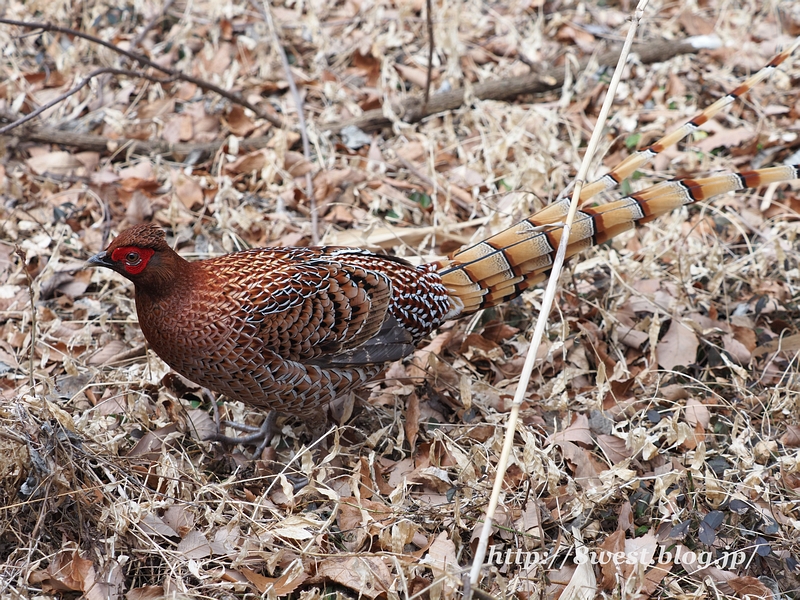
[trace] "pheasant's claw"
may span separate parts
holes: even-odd
[[[266,416],[260,427],[256,427],[240,423],[224,420],[220,421],[220,426],[230,427],[239,431],[248,432],[248,435],[238,436],[227,436],[218,431],[210,440],[233,446],[241,444],[248,445],[258,444],[252,458],[256,458],[260,457],[263,451],[269,444],[275,433],[274,427],[277,415],[275,411],[271,411]]]

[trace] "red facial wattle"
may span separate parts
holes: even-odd
[[[123,265],[126,272],[132,275],[136,275],[142,272],[146,267],[154,253],[154,249],[129,246],[116,248],[111,255],[112,260]]]

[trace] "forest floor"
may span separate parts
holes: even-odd
[[[181,255],[198,259],[252,246],[332,244],[364,247],[417,260],[448,254],[553,202],[574,180],[611,74],[635,7],[626,2],[590,3],[571,0],[433,1],[430,20],[423,0],[275,2],[266,19],[262,5],[244,0],[4,1],[0,19],[48,24],[49,29],[0,23],[0,129],[48,104],[44,111],[0,136],[0,597],[191,598],[459,598],[477,546],[500,455],[506,420],[543,294],[537,287],[505,306],[444,327],[408,360],[391,365],[366,389],[331,406],[322,424],[281,416],[278,434],[260,457],[204,440],[213,426],[210,395],[173,373],[148,347],[137,323],[132,284],[113,272],[87,269],[85,261],[129,224],[157,222]],[[586,253],[567,267],[524,402],[478,594],[498,598],[800,598],[800,197],[796,183],[736,194],[678,211]],[[591,171],[592,180],[734,88],[800,34],[800,6],[795,2],[650,2]],[[596,201],[602,202],[674,177],[800,162],[800,56],[794,57],[727,111]],[[223,417],[258,425],[264,413],[235,402],[221,402]],[[704,35],[711,49],[690,50],[684,39]]]

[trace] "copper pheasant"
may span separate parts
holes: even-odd
[[[248,404],[294,414],[317,408],[373,378],[387,362],[401,359],[412,352],[416,343],[444,323],[511,299],[546,277],[560,239],[569,200],[565,198],[506,230],[437,262],[414,267],[405,260],[360,249],[339,247],[261,248],[189,263],[170,248],[160,227],[139,225],[122,232],[106,250],[90,258],[90,264],[109,267],[133,282],[140,327],[153,350],[172,368],[197,384]],[[800,177],[800,166],[784,166],[754,171],[665,182],[620,200],[579,211],[569,242],[568,256],[676,208],[726,192]],[[684,137],[758,82],[791,53],[791,49],[775,57],[768,66],[682,127],[649,147],[632,155],[605,177],[584,189],[582,200],[616,184],[663,149]]]

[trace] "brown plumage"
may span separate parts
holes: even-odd
[[[204,387],[254,406],[295,414],[321,406],[374,377],[385,363],[410,355],[416,343],[445,322],[509,300],[546,277],[559,242],[568,205],[566,198],[502,232],[437,262],[415,267],[403,260],[359,249],[334,247],[253,249],[189,263],[170,248],[160,227],[140,225],[122,232],[104,251],[89,259],[92,264],[111,268],[133,282],[140,325],[153,350],[176,371]],[[663,183],[615,202],[579,211],[567,250],[570,256],[677,207],[727,192],[800,177],[799,166],[788,166],[694,180],[686,179]],[[781,54],[757,74],[674,133],[628,158],[608,175],[585,189],[583,200],[625,178],[648,159],[685,136],[755,84],[790,54],[793,48]]]
[[[143,333],[154,351],[177,372],[205,387],[252,405],[295,414],[324,404],[374,376],[386,361],[398,360],[413,351],[414,343],[442,322],[450,307],[447,290],[431,267],[417,269],[402,260],[357,249],[341,248],[266,248],[249,250],[189,263],[169,247],[160,228],[144,224],[123,231],[105,251],[91,259],[94,264],[110,267],[134,282],[137,312]]]

